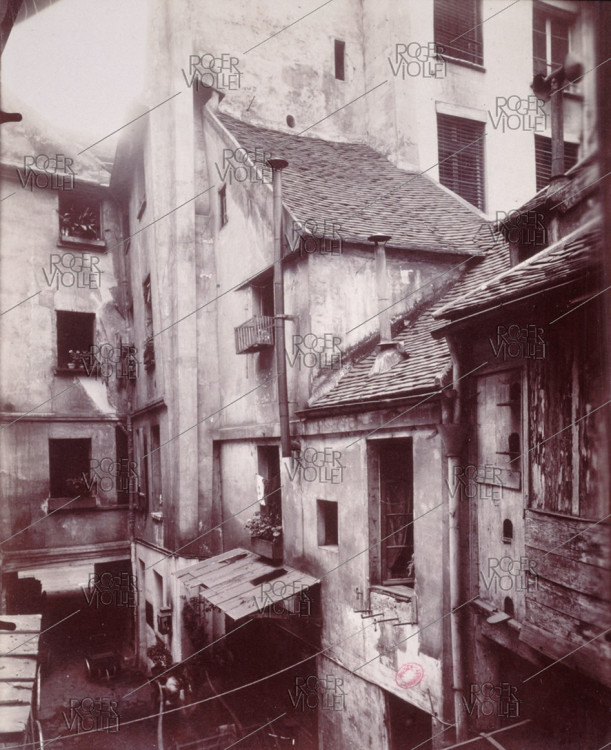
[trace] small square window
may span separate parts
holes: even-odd
[[[76,194],[59,191],[59,213],[60,235],[61,239],[85,242],[93,242],[102,240],[101,213],[101,200],[95,196],[84,194]]]
[[[226,186],[224,185],[219,191],[219,205],[220,223],[221,227],[225,226],[228,221],[227,211],[227,207]]]
[[[318,530],[318,546],[338,546],[338,505],[336,501],[317,500]]]
[[[50,498],[73,498],[77,496],[84,497],[90,496],[91,492],[88,488],[88,483],[90,470],[91,448],[91,438],[82,439],[49,439]]]
[[[345,42],[336,39],[334,43],[335,63],[335,79],[345,81]]]

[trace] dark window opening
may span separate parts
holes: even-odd
[[[91,438],[83,439],[49,439],[50,494],[50,498],[62,498],[89,497],[91,492],[88,488],[91,484],[90,474]]]
[[[95,314],[66,311],[56,311],[57,331],[57,368],[62,369],[71,369],[84,370],[90,361],[90,352],[94,342]]]
[[[484,178],[484,139],[485,125],[481,122],[445,115],[437,114],[438,136],[439,178],[441,183],[481,210],[484,210],[485,201]]]
[[[431,746],[429,741],[433,733],[432,720],[430,715],[414,706],[407,701],[386,691],[386,696],[389,736],[389,750],[403,750],[407,748],[414,748],[420,746],[427,749]]]
[[[345,42],[336,39],[334,43],[335,69],[335,78],[338,80],[345,80]]]
[[[518,382],[514,382],[510,384],[509,394],[509,399],[511,403],[519,406],[521,402],[521,384]]]
[[[253,287],[255,299],[255,310],[256,314],[269,317],[273,317],[275,308],[274,305],[274,290],[273,277],[270,276],[268,280],[258,285]]]
[[[502,539],[504,543],[511,543],[513,540],[513,525],[510,519],[505,519],[503,522],[503,526]]]
[[[87,241],[102,240],[101,227],[101,199],[86,195],[74,195],[71,190],[69,193],[59,190],[59,211],[60,233],[62,238],[76,239]]]
[[[153,604],[147,600],[145,600],[145,617],[147,625],[153,629],[154,629],[154,611]]]
[[[116,479],[117,483],[117,503],[121,505],[127,505],[129,502],[129,490],[131,486],[135,492],[137,488],[136,476],[134,478],[134,473],[129,465],[128,450],[128,442],[126,433],[121,427],[115,427],[116,462],[120,468]]]
[[[381,543],[382,583],[396,583],[401,582],[414,583],[413,490],[412,448],[410,440],[399,439],[390,441],[384,441],[379,447],[380,530]]]
[[[334,501],[317,500],[318,536],[318,546],[338,546],[338,503]]]
[[[151,450],[150,454],[151,464],[151,477],[153,506],[159,510],[162,508],[162,487],[160,445],[160,429],[158,424],[151,425]]]
[[[512,461],[518,458],[520,454],[520,437],[518,433],[514,432],[509,435],[508,442],[510,461]]]
[[[257,446],[258,473],[263,479],[265,505],[261,506],[261,516],[267,518],[272,525],[282,526],[282,499],[280,465],[280,455],[278,446]]]
[[[147,372],[155,368],[155,363],[154,332],[153,325],[153,310],[152,299],[151,278],[149,274],[143,283],[143,294],[145,326],[145,341],[143,349],[143,361],[144,367]]]
[[[220,226],[222,227],[226,225],[228,221],[227,211],[227,207],[226,186],[224,185],[218,192],[219,200],[219,204]]]
[[[504,602],[504,612],[510,616],[510,617],[514,617],[515,611],[513,600],[509,597],[505,597]]]
[[[483,50],[480,0],[462,0],[458,2],[454,0],[435,0],[434,9],[434,37],[441,56],[445,54],[452,57],[479,65],[483,65]]]
[[[552,152],[551,143],[551,139],[545,136],[535,135],[536,182],[536,187],[537,191],[542,189],[551,181]],[[579,144],[564,141],[564,168],[565,172],[572,168],[578,161]]]

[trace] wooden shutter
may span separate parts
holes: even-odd
[[[434,11],[434,28],[435,42],[443,47],[443,54],[480,65],[483,64],[483,51],[480,0],[462,0],[458,2],[454,0],[435,0]]]
[[[439,177],[442,184],[455,192],[473,205],[484,211],[485,201],[484,178],[484,149],[483,140],[485,125],[481,122],[439,114],[437,118],[438,134]]]
[[[550,183],[551,176],[551,139],[545,136],[535,135],[536,182],[536,188],[537,192]],[[564,168],[566,172],[577,163],[579,146],[577,143],[564,142],[564,148],[565,154],[564,158],[565,164]]]

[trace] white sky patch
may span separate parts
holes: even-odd
[[[128,108],[143,88],[148,17],[146,0],[60,0],[55,4],[14,26],[2,58],[2,85],[38,112],[50,123],[62,129],[80,133],[85,140],[97,141],[127,122]]]

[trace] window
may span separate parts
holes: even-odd
[[[84,439],[49,439],[50,494],[50,498],[74,498],[78,496],[84,497],[91,496],[88,486],[90,479],[91,438]]]
[[[538,191],[544,188],[550,182],[551,176],[552,155],[551,152],[551,139],[545,136],[535,135],[536,182],[536,190]],[[566,172],[577,163],[578,158],[579,144],[564,141],[564,168]]]
[[[446,115],[437,114],[438,136],[439,178],[441,183],[481,210],[484,210],[485,199],[484,190],[484,123]]]
[[[219,197],[219,204],[220,226],[222,227],[228,223],[227,209],[226,186],[224,185],[220,189],[218,193]]]
[[[151,425],[151,452],[150,456],[151,462],[151,475],[153,505],[159,510],[162,510],[161,495],[162,489],[160,443],[160,430],[159,425]]]
[[[336,39],[334,43],[335,67],[335,79],[345,81],[345,42]]]
[[[257,446],[258,475],[263,478],[263,487],[265,504],[261,506],[261,515],[265,517],[272,523],[279,526],[282,525],[282,501],[279,447],[275,446]]]
[[[504,519],[503,523],[502,542],[509,544],[513,541],[513,525],[510,519]]]
[[[274,317],[274,292],[273,277],[271,274],[267,279],[263,280],[259,285],[253,285],[254,305],[256,315]]]
[[[369,453],[370,536],[371,548],[371,576],[374,583],[391,584],[404,583],[413,584],[415,576],[414,563],[412,441],[408,438],[372,441]]]
[[[102,240],[101,216],[101,200],[93,196],[85,195],[75,195],[71,192],[59,191],[59,212],[60,234],[61,240],[74,241],[89,243]]]
[[[318,546],[338,546],[338,505],[336,501],[317,500]]]
[[[154,629],[154,611],[153,604],[149,601],[145,599],[145,615],[146,623],[150,628]]]
[[[91,348],[94,343],[95,314],[66,311],[56,311],[57,335],[57,366],[59,370],[71,369],[84,370],[87,363]]]
[[[482,31],[480,0],[435,0],[434,7],[434,29],[435,43],[439,45],[441,54],[479,65],[483,65],[483,54]]]
[[[573,22],[573,16],[555,8],[536,3],[533,6],[533,71],[535,75],[539,74],[545,76],[564,64],[566,56],[569,51],[569,44],[570,28]]]
[[[129,489],[137,490],[137,478],[129,464],[128,451],[128,442],[126,433],[121,427],[115,427],[116,460],[119,467],[118,475],[116,476],[117,494],[117,503],[120,505],[129,505]]]
[[[145,343],[143,349],[143,361],[144,367],[147,372],[155,368],[155,363],[154,334],[153,327],[153,313],[152,300],[151,279],[149,274],[143,283],[144,319],[145,317]]]

